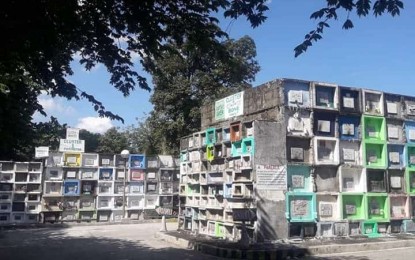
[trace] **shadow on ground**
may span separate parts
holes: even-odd
[[[346,256],[309,256],[301,258],[299,259],[304,260],[371,260],[367,257],[357,256],[350,256],[344,255]],[[350,254],[352,254],[351,252]]]
[[[144,259],[167,259],[171,260],[176,259],[219,259],[211,256],[204,255],[198,252],[173,247],[153,248],[148,246],[148,242],[134,239],[133,233],[130,239],[119,239],[111,237],[98,237],[94,236],[93,231],[85,231],[84,235],[81,230],[77,236],[73,236],[67,235],[65,225],[60,225],[59,227],[15,229],[0,230],[0,260],[76,260],[81,259],[96,260],[117,259],[121,260]],[[96,227],[102,229],[106,227]]]

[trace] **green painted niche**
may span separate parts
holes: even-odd
[[[342,218],[344,219],[353,220],[357,220],[366,219],[366,207],[365,198],[363,194],[364,193],[358,193],[354,194],[341,194],[342,212]]]

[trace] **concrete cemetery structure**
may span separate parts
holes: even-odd
[[[260,241],[294,237],[325,237],[363,235],[376,237],[384,233],[415,232],[415,226],[412,220],[415,216],[415,97],[401,96],[373,90],[353,88],[324,83],[290,79],[278,79],[219,100],[202,108],[201,131],[181,139],[179,228],[213,236],[237,240],[246,235],[252,240]]]

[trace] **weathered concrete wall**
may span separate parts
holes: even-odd
[[[322,166],[318,167],[315,167],[314,172],[316,186],[317,190],[315,191],[320,192],[338,192],[339,190],[339,180],[338,175],[337,166]]]
[[[276,118],[280,116],[280,109],[277,107],[284,103],[283,102],[282,80],[274,80],[256,87],[245,90],[244,97],[244,114],[240,116],[220,121],[215,122],[215,101],[205,105],[201,108],[201,129],[209,127],[217,127],[229,124],[230,121],[270,120],[276,120]]]
[[[285,198],[284,191],[266,190],[256,190],[257,214],[257,237],[259,241],[280,239],[288,237],[288,223],[285,217]],[[254,160],[256,165],[274,165],[281,166],[286,164],[285,145],[285,137],[286,129],[284,121],[277,122],[261,121],[255,121],[255,137],[256,143],[255,156]]]

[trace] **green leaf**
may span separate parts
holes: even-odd
[[[347,30],[353,28],[354,26],[351,20],[349,19],[347,19],[344,23],[342,27],[343,29]]]

